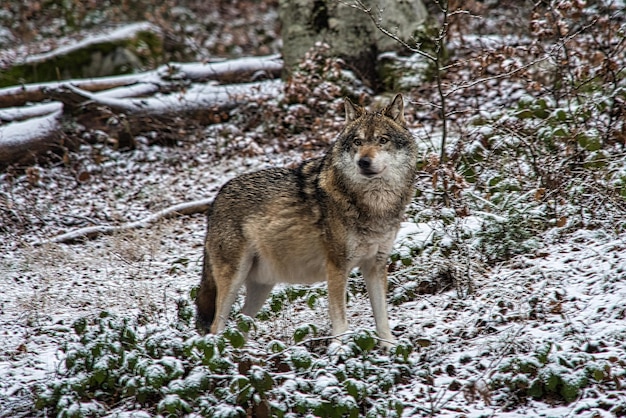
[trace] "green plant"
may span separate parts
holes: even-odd
[[[326,288],[322,287],[300,286],[295,285],[285,287],[277,291],[272,292],[267,302],[256,317],[262,320],[267,320],[277,315],[284,310],[286,306],[301,300],[305,300],[310,309],[314,307],[320,297],[324,297],[327,293]]]
[[[527,193],[520,195],[507,190],[494,194],[491,200],[492,204],[488,205],[492,211],[481,213],[482,222],[481,227],[475,234],[476,240],[474,245],[488,262],[494,262],[508,259],[516,255],[528,253],[540,247],[540,243],[537,236],[545,227],[546,220],[543,212],[537,202],[533,200],[532,193]],[[491,186],[495,186],[493,181]]]
[[[319,354],[317,345],[308,342],[317,340],[315,326],[299,327],[293,337],[299,343],[291,347],[274,340],[265,347],[246,343],[244,333],[253,332],[256,325],[250,318],[240,316],[220,335],[198,336],[191,327],[187,315],[188,302],[179,301],[179,319],[168,325],[143,327],[136,320],[103,312],[96,318],[79,318],[72,326],[74,333],[60,350],[65,354],[58,374],[51,382],[42,385],[36,393],[36,409],[62,417],[105,416],[116,408],[143,413],[179,416],[190,413],[220,417],[267,413],[277,417],[292,414],[312,414],[325,417],[355,416],[400,416],[404,404],[394,394],[395,389],[412,375],[412,343],[402,340],[389,357],[376,354],[377,338],[371,331],[360,330],[346,336],[344,341],[332,355]]]
[[[538,400],[561,402],[567,404],[576,400],[584,389],[592,385],[610,386],[614,384],[611,364],[606,361],[596,359],[592,354],[572,352],[562,352],[558,346],[548,341],[542,346],[538,347],[532,355],[513,357],[503,362],[496,373],[492,376],[490,384],[492,390],[501,392],[496,401],[502,403],[524,403],[530,398]]]

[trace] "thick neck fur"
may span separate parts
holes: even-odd
[[[347,174],[333,163],[331,158],[327,158],[324,162],[327,166],[327,170],[320,176],[320,186],[338,209],[348,217],[356,217],[361,222],[369,220],[401,218],[406,206],[409,202],[413,188],[414,173],[412,169],[407,169],[399,176],[391,179],[382,177],[370,179]]]
[[[408,202],[407,195],[407,183],[406,179],[399,181],[393,181],[389,179],[382,178],[368,179],[365,178],[358,182],[355,182],[340,172],[335,173],[342,187],[341,191],[351,198],[358,210],[372,217],[379,216],[387,217],[397,215],[403,212],[405,206]]]

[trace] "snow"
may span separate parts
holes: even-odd
[[[6,145],[12,147],[28,147],[28,143],[34,138],[44,135],[51,130],[54,126],[58,124],[58,119],[61,114],[61,110],[55,110],[54,112],[48,115],[29,119],[24,121],[12,123],[6,126],[2,126],[0,130],[0,141]]]
[[[277,155],[269,148],[262,155],[215,158],[215,144],[221,129],[240,132],[238,127],[228,123],[206,129],[206,137],[172,148],[148,145],[140,140],[137,149],[125,154],[104,148],[102,164],[89,165],[90,180],[78,183],[69,167],[33,167],[41,174],[37,182],[25,175],[0,174],[0,207],[8,224],[0,226],[0,413],[8,417],[17,405],[28,405],[32,386],[55,376],[60,364],[59,351],[72,321],[83,316],[96,315],[102,310],[139,317],[147,323],[166,324],[176,315],[175,302],[199,282],[205,221],[202,215],[150,222],[150,215],[174,204],[212,198],[222,184],[238,174],[271,166],[286,166],[303,158],[297,151]],[[390,320],[396,337],[416,342],[410,361],[432,371],[432,383],[418,378],[403,384],[398,393],[406,403],[405,417],[419,415],[428,402],[437,407],[441,417],[611,416],[602,406],[602,401],[611,398],[611,404],[626,404],[626,394],[618,390],[583,395],[568,406],[531,400],[509,412],[490,402],[488,382],[496,376],[507,378],[502,366],[522,362],[542,367],[537,353],[547,346],[551,362],[540,373],[556,372],[566,379],[580,379],[581,367],[572,372],[558,361],[585,361],[585,367],[609,365],[614,378],[623,385],[626,365],[626,234],[596,229],[564,233],[556,228],[542,235],[543,248],[500,264],[482,267],[472,276],[474,294],[463,296],[453,290],[415,296],[412,300],[390,307]],[[185,109],[189,101],[205,106],[256,90],[269,97],[283,94],[280,81],[263,81],[235,87],[196,84],[181,94],[160,95],[146,100],[124,100],[129,92],[150,87],[142,84],[97,94],[93,98],[125,105]],[[402,223],[393,251],[403,259],[416,259],[416,264],[389,274],[400,285],[391,294],[402,294],[418,279],[433,273],[426,255],[423,268],[414,252],[428,248],[436,237],[444,248],[454,244],[443,222],[406,222]],[[278,317],[259,322],[250,338],[260,345],[276,339],[287,346],[292,343],[294,328],[311,323],[325,336],[330,329],[325,299],[310,308],[300,301],[286,306]],[[52,238],[84,226],[117,225],[128,222],[146,225],[143,229],[123,231],[72,246],[48,241]],[[7,125],[0,130],[0,140],[20,143],[27,134],[45,130],[56,114]],[[349,298],[348,316],[351,328],[375,328],[367,296],[354,291]],[[442,215],[470,235],[479,230],[487,216],[503,222],[502,216],[482,211],[459,220],[452,209],[444,209]],[[170,369],[179,375],[183,369],[177,357],[167,357],[159,364],[149,366],[148,379],[156,382]],[[336,395],[337,378],[321,370],[314,389],[328,398]],[[182,73],[196,77],[218,70],[220,63],[208,65],[176,65]],[[208,372],[198,367],[180,384],[199,387]],[[305,364],[312,361],[307,348],[291,347],[291,360]],[[233,416],[243,411],[223,404],[215,409],[214,416]],[[283,390],[300,389],[296,372],[285,382]],[[456,379],[472,388],[449,389]],[[150,415],[140,411],[115,416],[141,417]],[[525,373],[513,377],[521,382],[533,380]],[[491,127],[480,127],[482,135],[491,135]],[[478,41],[490,46],[492,39],[482,38]],[[48,104],[49,111],[58,112],[57,105]],[[156,72],[141,80],[147,85]],[[97,408],[95,404],[83,404],[80,408]],[[83,156],[96,149],[87,145]]]
[[[396,248],[402,247],[404,245],[409,248],[415,248],[415,246],[424,247],[431,239],[434,229],[426,223],[403,222],[396,238]]]
[[[51,113],[62,110],[62,104],[58,102],[48,103],[34,106],[24,107],[23,106],[17,107],[0,108],[0,121],[5,121],[24,120]],[[18,131],[21,132],[25,130],[19,127]]]
[[[282,61],[279,55],[271,55],[262,57],[245,57],[233,60],[229,60],[224,62],[202,63],[174,63],[170,66],[178,70],[180,74],[193,79],[205,78],[212,73],[218,74],[228,72],[247,72],[253,70],[258,71],[258,64],[260,60],[263,61],[262,71],[281,71],[283,67]],[[164,68],[159,71],[163,72]]]
[[[182,148],[151,147],[140,144],[138,149],[126,155],[111,152],[94,180],[81,184],[69,180],[63,167],[39,168],[42,175],[38,186],[31,185],[25,177],[10,181],[3,176],[0,196],[10,196],[12,208],[34,224],[19,235],[3,231],[0,243],[0,285],[3,290],[0,300],[0,400],[18,405],[28,399],[27,387],[53,376],[58,366],[57,347],[63,342],[64,330],[79,316],[96,314],[102,309],[127,315],[143,315],[149,322],[162,323],[175,315],[174,301],[198,283],[205,223],[203,215],[161,221],[141,230],[122,232],[77,245],[53,244],[35,247],[31,244],[76,228],[64,225],[63,219],[91,219],[95,222],[118,223],[141,219],[161,208],[176,203],[212,197],[221,184],[239,173],[273,165],[286,165],[301,158],[293,153],[213,160],[208,141],[196,141]],[[406,384],[401,391],[407,404],[406,417],[425,401],[420,394],[433,389],[443,394],[439,401],[441,416],[457,416],[460,412],[471,418],[493,414],[504,417],[527,416],[564,416],[588,403],[586,411],[608,417],[596,401],[586,399],[566,407],[533,401],[512,413],[486,403],[478,394],[471,402],[461,393],[447,389],[454,379],[478,381],[492,377],[508,358],[531,358],[536,347],[552,342],[552,354],[569,356],[589,350],[588,344],[599,346],[593,361],[611,363],[617,376],[623,376],[624,367],[614,360],[626,358],[626,307],[626,235],[582,230],[565,237],[556,230],[546,233],[541,253],[524,255],[476,275],[473,295],[462,299],[453,291],[421,296],[412,301],[390,307],[391,324],[399,337],[431,344],[414,352],[413,361],[421,358],[434,370],[454,364],[457,377],[437,373],[431,387],[418,380]],[[258,330],[251,333],[257,341],[290,340],[294,327],[313,323],[322,335],[329,331],[326,303],[322,301],[312,309],[305,306],[286,306],[284,315],[259,323]],[[394,249],[399,252],[426,247],[443,227],[439,222],[403,222]],[[348,312],[352,328],[374,329],[373,321],[366,295],[351,295]],[[315,390],[332,397],[335,377],[321,374]],[[462,219],[462,228],[471,232],[480,229],[480,214]],[[154,367],[150,376],[158,380],[167,366],[178,370],[180,366],[174,357],[170,363]],[[398,275],[408,281],[420,271],[417,265]],[[185,378],[189,385],[202,379],[202,371]],[[214,413],[226,416],[235,411],[226,405]],[[310,354],[295,347],[293,358]],[[624,403],[626,396],[612,391]]]

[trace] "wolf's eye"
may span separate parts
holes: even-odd
[[[379,144],[384,145],[382,144],[386,144],[389,140],[388,138],[382,137],[379,140]]]
[[[355,138],[353,142],[354,144],[354,145],[358,146],[362,145],[362,143],[361,139],[357,138],[356,139]]]

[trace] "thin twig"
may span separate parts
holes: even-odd
[[[47,240],[35,243],[35,245],[41,245],[49,243],[70,243],[78,240],[91,239],[95,238],[101,235],[110,235],[115,233],[133,229],[144,228],[160,220],[199,213],[203,213],[207,211],[212,204],[213,198],[187,202],[171,206],[148,216],[140,220],[120,225],[99,225],[82,228],[59,235]]]
[[[434,54],[429,53],[421,49],[421,44],[415,40],[415,46],[411,45],[394,33],[385,28],[382,24],[382,10],[379,9],[378,17],[375,17],[371,7],[367,7],[361,0],[354,0],[354,3],[342,3],[348,6],[363,12],[369,17],[380,32],[397,42],[410,51],[430,61],[435,67],[435,76],[440,103],[437,107],[440,111],[442,123],[442,130],[441,147],[439,165],[445,164],[446,158],[445,148],[448,131],[448,120],[446,101],[447,96],[444,90],[441,73],[442,73],[442,59],[449,22],[448,0],[440,0],[436,1],[443,15],[443,20],[437,36],[433,41],[435,45]],[[460,11],[453,14],[460,14]]]

